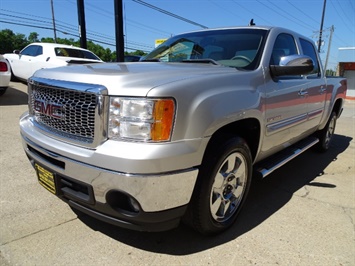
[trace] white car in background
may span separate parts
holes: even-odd
[[[73,46],[53,43],[32,43],[20,51],[16,50],[11,54],[4,54],[4,56],[10,64],[12,75],[16,78],[27,81],[27,79],[33,75],[35,71],[45,68],[50,68],[64,66],[71,64],[82,64],[103,62],[101,59],[89,50]]]
[[[1,55],[0,56],[0,96],[4,94],[9,86],[11,75],[10,67],[6,59]]]

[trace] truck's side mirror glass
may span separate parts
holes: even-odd
[[[314,69],[314,65],[313,61],[310,57],[302,55],[292,55],[288,56],[285,56],[281,58],[279,65],[270,65],[270,70],[272,75],[275,76],[296,75],[302,75],[310,73]]]

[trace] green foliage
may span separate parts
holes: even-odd
[[[336,71],[329,69],[327,69],[326,72],[326,76],[336,76]]]
[[[109,48],[106,48],[106,49],[99,45],[92,42],[93,41],[88,41],[87,44],[87,49],[91,51],[103,60],[103,61],[108,62],[113,61],[112,59],[113,54]]]
[[[0,54],[11,53],[15,50],[21,50],[30,43],[37,42],[55,43],[54,39],[50,37],[46,37],[39,40],[39,34],[35,32],[31,32],[27,39],[24,34],[15,34],[12,30],[6,29],[0,31]],[[116,61],[116,51],[111,51],[109,48],[105,48],[91,41],[87,41],[87,49],[93,52],[105,62],[112,62]],[[80,47],[80,40],[74,40],[73,38],[65,39],[61,38],[57,38],[57,43],[71,45],[78,47]],[[141,50],[137,50],[133,52],[125,52],[125,55],[137,55],[142,56],[146,54]]]
[[[128,55],[135,55],[142,56],[146,55],[146,53],[140,50],[136,50],[135,52],[128,53]]]
[[[28,41],[31,43],[35,42],[39,42],[38,35],[39,37],[38,33],[34,32],[31,32],[28,38]]]
[[[8,53],[12,53],[15,49],[21,50],[22,49],[30,43],[24,34],[15,34],[12,30],[8,29],[6,29],[0,31],[0,54]]]

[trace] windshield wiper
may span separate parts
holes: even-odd
[[[162,62],[160,60],[156,58],[151,58],[153,59],[144,59],[139,62]]]
[[[181,61],[181,62],[186,63],[204,63],[216,65],[221,65],[218,62],[212,59],[207,58],[205,59],[186,59]]]

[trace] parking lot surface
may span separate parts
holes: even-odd
[[[183,225],[171,231],[158,233],[143,233],[118,228],[72,211],[69,206],[51,194],[39,185],[34,170],[30,164],[22,148],[18,124],[20,115],[27,110],[27,90],[25,84],[11,82],[10,87],[0,99],[0,130],[1,134],[0,155],[0,265],[194,265],[355,265],[355,141],[355,101],[347,101],[342,115],[337,124],[335,137],[329,152],[320,154],[312,150],[307,151],[266,178],[254,184],[245,206],[236,224],[229,230],[222,234],[212,237],[201,236]]]

